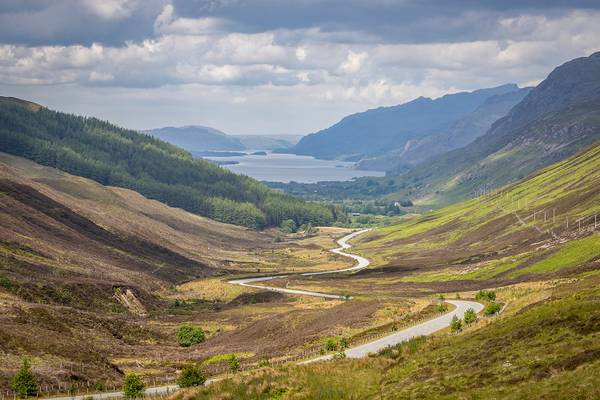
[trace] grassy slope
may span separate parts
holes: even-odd
[[[290,366],[280,369],[269,368],[222,382],[208,388],[182,393],[180,398],[207,399],[405,399],[414,398],[437,399],[512,399],[535,398],[551,399],[598,398],[600,394],[596,381],[600,370],[600,234],[588,230],[566,229],[565,219],[598,213],[600,204],[600,143],[588,150],[543,170],[531,178],[508,187],[503,193],[460,203],[373,233],[362,241],[360,248],[365,255],[377,258],[381,268],[347,279],[338,279],[344,284],[373,293],[383,290],[403,291],[404,287],[394,287],[394,280],[440,284],[449,291],[461,291],[458,280],[474,280],[479,286],[505,285],[497,289],[498,299],[508,306],[501,316],[481,321],[457,335],[439,334],[429,339],[412,342],[364,360],[344,360],[307,366]],[[509,209],[510,205],[523,219],[532,209],[556,208],[557,221],[535,222],[539,231],[530,224],[521,225]],[[516,200],[529,202],[525,210],[516,206]],[[336,286],[336,279],[327,281],[331,288]],[[436,259],[439,265],[428,267]],[[552,229],[557,237],[545,232]],[[524,281],[516,284],[515,277]]]
[[[120,376],[112,358],[133,346],[159,346],[172,343],[171,326],[153,323],[133,313],[116,298],[117,293],[131,291],[148,314],[165,315],[171,303],[158,294],[179,282],[222,273],[223,269],[253,269],[270,261],[265,258],[257,258],[252,252],[271,248],[273,239],[269,234],[220,223],[148,199],[127,189],[106,187],[88,179],[75,176],[16,157],[0,153],[0,326],[0,387],[6,387],[8,377],[23,355],[31,356],[35,366],[43,368],[45,382],[65,379],[57,365],[85,362],[87,370],[77,374],[76,379],[110,380]]]
[[[379,356],[363,360],[346,360],[302,367],[290,367],[280,370],[269,369],[214,385],[209,388],[185,394],[181,398],[210,399],[271,399],[275,398],[294,399],[514,399],[534,398],[555,399],[585,399],[598,398],[600,394],[596,379],[600,371],[600,335],[599,278],[598,275],[539,290],[524,288],[514,290],[512,306],[497,320],[480,322],[458,335],[443,335],[402,345]],[[502,299],[512,294],[507,290],[498,292]]]
[[[546,272],[571,267],[600,256],[600,240],[598,234],[585,238],[594,219],[587,219],[584,224],[587,230],[578,231],[575,221],[579,218],[600,214],[600,142],[586,151],[544,169],[528,179],[505,188],[499,193],[462,202],[392,226],[380,229],[363,238],[357,248],[366,255],[374,258],[380,266],[401,266],[423,267],[436,265],[435,271],[429,271],[431,280],[448,279],[488,279],[500,273],[517,276],[529,273]],[[547,210],[547,218],[544,222],[543,212],[537,214],[535,222],[531,216],[533,211]],[[413,273],[415,279],[423,279],[422,270]],[[571,222],[567,230],[567,219]],[[564,242],[575,239],[571,244]],[[554,255],[560,250],[562,255]]]

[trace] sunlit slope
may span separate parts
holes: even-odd
[[[549,166],[530,178],[494,192],[480,192],[477,197],[406,221],[402,223],[377,230],[361,241],[358,248],[364,253],[375,258],[380,265],[437,269],[428,279],[485,279],[501,273],[508,276],[517,277],[527,273],[542,272],[575,266],[600,256],[600,238],[598,233],[592,234],[595,214],[600,214],[600,142],[590,148],[568,159]],[[572,256],[563,257],[560,262],[543,263],[544,259],[564,247]],[[439,267],[454,266],[440,275]],[[596,232],[600,231],[600,218],[597,218]]]

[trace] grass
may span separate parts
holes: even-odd
[[[401,345],[383,352],[380,356],[359,360],[343,360],[306,366],[292,366],[278,370],[272,369],[225,381],[183,396],[195,399],[269,399],[274,389],[285,389],[286,398],[295,399],[522,399],[526,398],[587,399],[600,397],[600,387],[595,383],[600,370],[600,308],[597,300],[600,294],[600,277],[595,276],[542,289],[551,295],[540,301],[539,296],[531,297],[530,293],[542,293],[540,288],[521,288],[510,293],[528,299],[519,309],[496,318],[491,323],[486,319],[459,335],[444,335]]]
[[[511,274],[512,277],[518,277],[527,274],[533,273],[535,274],[553,272],[564,269],[578,266],[594,259],[600,256],[600,234],[596,233],[583,239],[575,240],[565,244],[553,254],[543,260],[523,269],[516,271]]]

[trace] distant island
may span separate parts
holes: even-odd
[[[257,151],[252,153],[251,154],[251,155],[260,156],[267,156],[267,152],[263,151]]]

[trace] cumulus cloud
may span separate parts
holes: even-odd
[[[204,120],[188,121],[199,116],[195,109],[200,104],[212,111],[201,118],[213,118],[219,107],[239,105],[236,109],[256,110],[257,114],[281,115],[273,119],[270,131],[317,129],[348,113],[375,106],[396,104],[420,96],[439,96],[449,92],[474,89],[511,82],[530,85],[544,78],[553,67],[569,59],[599,51],[600,11],[570,7],[565,3],[558,8],[539,9],[528,3],[522,8],[479,6],[431,9],[416,3],[382,1],[344,0],[344,19],[334,10],[338,0],[317,4],[312,0],[301,0],[285,5],[267,0],[259,4],[245,0],[144,0],[72,0],[38,1],[36,5],[9,0],[0,7],[0,86],[14,93],[38,94],[43,100],[47,85],[81,92],[107,90],[124,97],[134,92],[133,100],[150,106],[142,93],[153,93],[152,102],[174,101],[181,96],[189,100],[182,105],[188,112],[187,123],[210,123]],[[140,123],[136,114],[111,110],[117,120],[134,127]],[[66,32],[63,15],[73,14],[70,37]],[[233,124],[231,117],[216,122],[216,127],[225,129]],[[266,129],[266,122],[257,118],[248,125]],[[20,31],[15,21],[32,26],[31,32]]]
[[[352,74],[358,72],[368,57],[368,53],[364,52],[357,53],[350,50],[345,61],[339,65],[339,71],[346,74]]]

